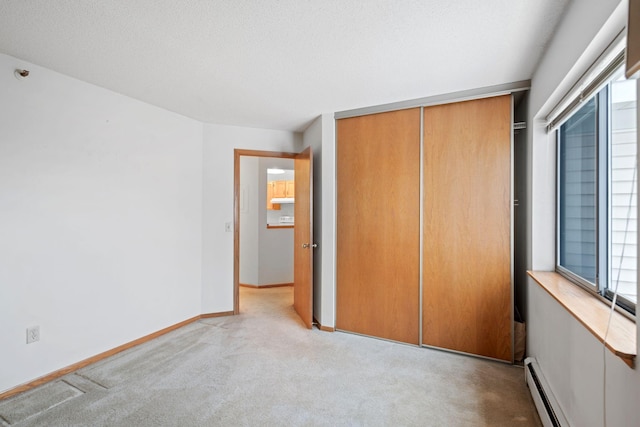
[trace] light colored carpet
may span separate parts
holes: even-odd
[[[522,368],[460,355],[393,343],[339,332],[332,333],[305,329],[292,308],[292,292],[290,288],[241,289],[241,315],[202,320],[28,392],[0,402],[0,424],[19,426],[210,426],[218,425],[275,426],[330,426],[351,425],[374,426],[540,426],[539,420],[524,381]]]

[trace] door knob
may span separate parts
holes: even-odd
[[[310,245],[307,243],[303,243],[302,246],[302,248],[309,248]]]
[[[311,245],[313,248],[317,248],[319,246],[317,245],[319,244],[315,243]]]

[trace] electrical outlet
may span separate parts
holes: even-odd
[[[27,344],[39,341],[40,337],[40,331],[39,326],[34,326],[36,327],[27,328],[27,341],[26,339]]]
[[[225,232],[231,232],[232,230],[232,226],[231,222],[225,222]]]

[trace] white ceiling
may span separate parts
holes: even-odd
[[[0,51],[204,122],[299,131],[321,114],[530,79],[568,0],[154,0],[3,0],[0,4]]]

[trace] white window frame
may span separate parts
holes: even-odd
[[[624,64],[624,51],[617,53],[612,60],[602,61],[591,67],[589,80],[582,79],[580,90],[574,90],[571,94],[566,96],[547,119],[547,132],[555,132],[556,150],[556,215],[555,226],[556,234],[555,257],[556,271],[571,281],[584,288],[608,304],[613,300],[613,291],[608,285],[613,285],[609,279],[601,280],[604,271],[606,275],[610,271],[609,266],[608,243],[610,236],[608,224],[609,210],[608,194],[609,184],[608,161],[610,149],[609,133],[608,129],[611,119],[609,108],[611,93],[606,91],[606,105],[602,106],[605,95],[601,95],[602,89],[609,85],[615,75],[622,71]],[[596,282],[592,283],[560,265],[560,187],[561,183],[560,164],[560,127],[569,119],[588,101],[594,97],[599,97],[597,108],[597,149],[596,172],[597,176],[596,209],[597,214],[596,225]],[[635,316],[637,304],[617,295],[616,300],[616,309],[626,315]],[[597,74],[592,71],[597,68]],[[640,98],[635,102],[640,103]]]

